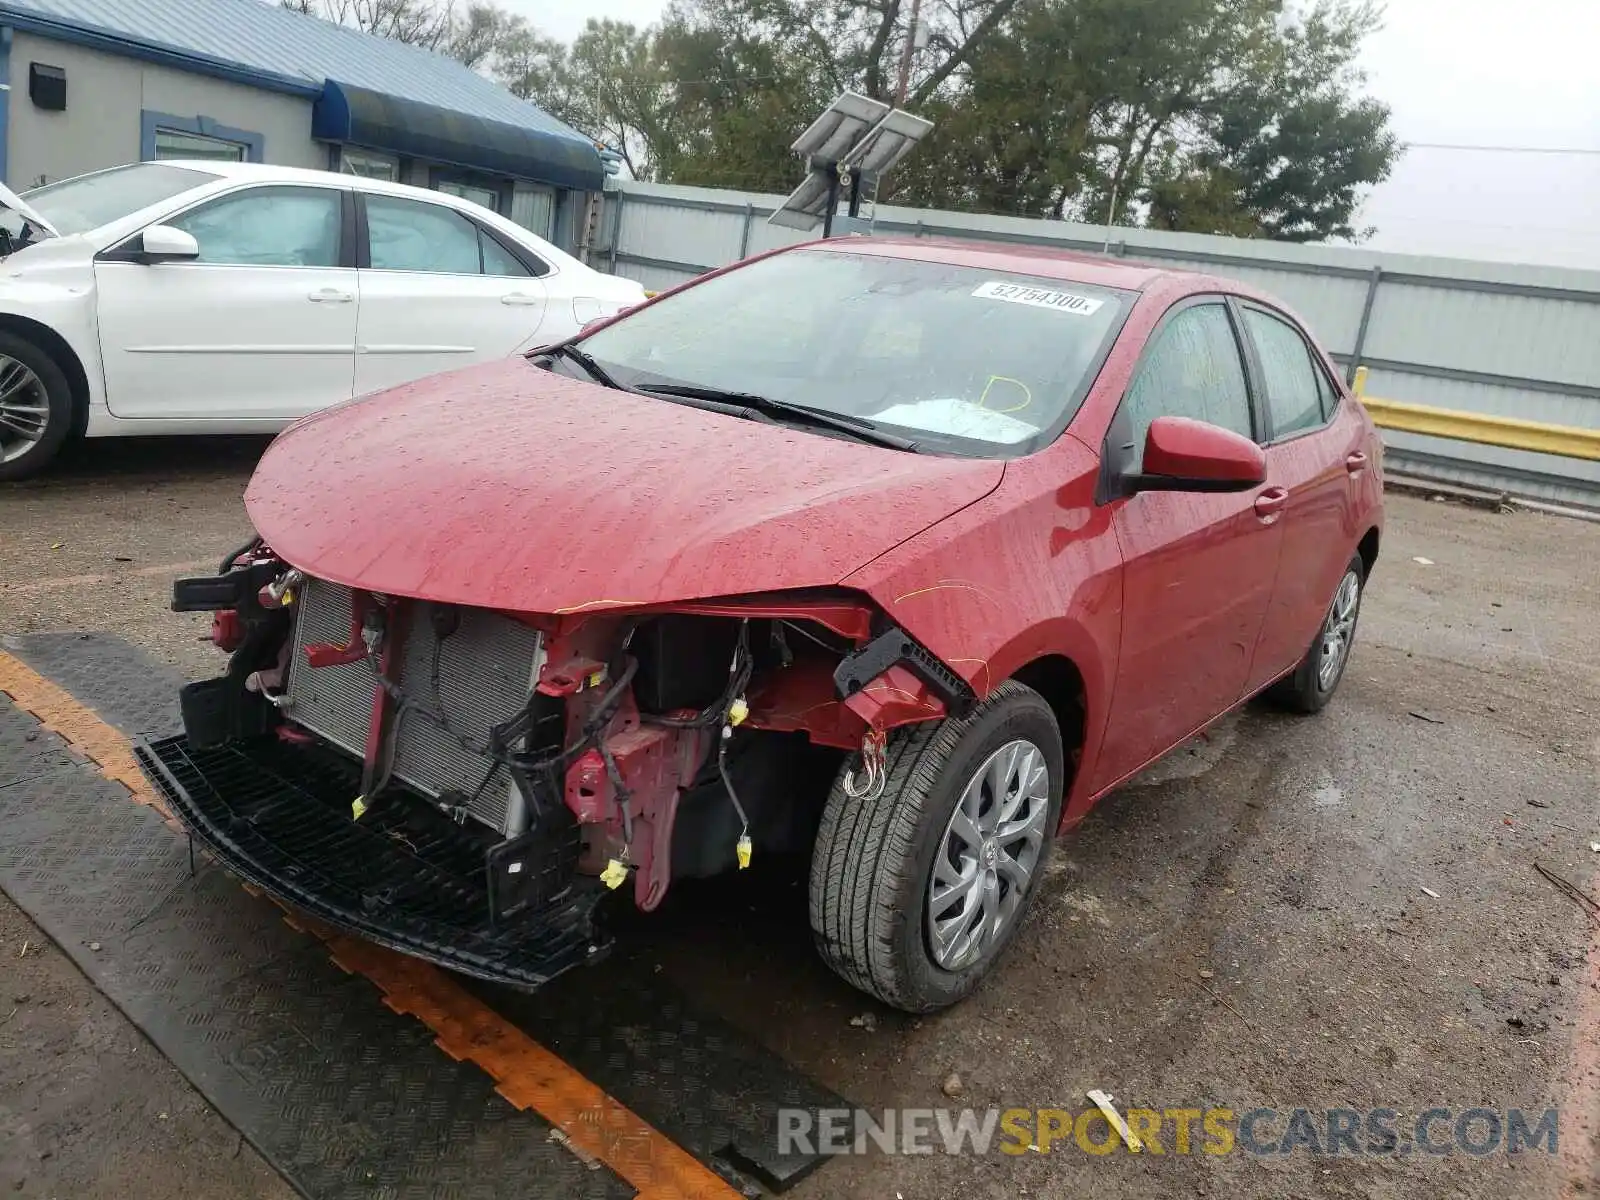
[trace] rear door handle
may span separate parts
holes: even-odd
[[[1289,494],[1287,489],[1280,487],[1273,487],[1264,491],[1257,496],[1254,502],[1254,508],[1258,517],[1264,524],[1269,524],[1276,520],[1288,502]]]
[[[1368,457],[1364,452],[1356,451],[1349,454],[1344,462],[1348,472],[1354,476],[1367,467]]]
[[[347,292],[332,288],[323,288],[309,293],[308,300],[317,303],[333,303],[337,304],[348,303],[354,299],[352,293]]]
[[[519,292],[504,294],[499,300],[503,305],[512,306],[530,306],[540,304],[542,299],[538,296]]]

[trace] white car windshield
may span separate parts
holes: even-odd
[[[580,347],[622,386],[642,389],[683,387],[750,394],[860,420],[916,442],[918,449],[988,456],[1015,456],[1039,448],[1063,429],[1081,402],[1130,302],[1129,292],[1001,270],[835,250],[804,250],[776,255],[697,284],[583,339]]]
[[[59,181],[20,194],[23,200],[56,227],[63,236],[86,232],[219,178],[214,173],[150,161]],[[5,216],[6,226],[15,237],[20,235],[22,219],[9,211]]]

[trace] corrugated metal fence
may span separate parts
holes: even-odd
[[[1600,272],[1381,253],[1353,248],[1313,246],[1121,228],[1110,231],[1078,224],[883,206],[868,212],[875,232],[1046,244],[1194,269],[1247,281],[1280,296],[1308,322],[1341,364],[1369,367],[1367,394],[1395,401],[1587,429],[1600,429]],[[658,290],[748,255],[809,237],[765,223],[781,196],[622,181],[606,198],[592,262]],[[1390,467],[1409,473],[1559,502],[1600,506],[1600,462],[1386,430]]]

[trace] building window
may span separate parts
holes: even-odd
[[[141,113],[141,160],[265,161],[263,136],[256,132],[224,126],[208,116],[189,117],[146,110]]]
[[[344,148],[341,153],[340,165],[344,172],[366,178],[388,181],[399,181],[399,167],[398,160],[392,157],[367,151]]]
[[[555,193],[553,189],[518,182],[514,187],[511,206],[510,219],[545,240],[551,238],[555,203]]]
[[[499,212],[499,194],[494,188],[447,180],[442,180],[436,185],[439,191],[477,204],[494,212]]]
[[[182,131],[159,128],[155,132],[153,159],[158,160],[193,160],[242,162],[246,160],[247,147],[242,143]]]

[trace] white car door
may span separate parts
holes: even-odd
[[[147,265],[119,259],[116,247],[95,263],[98,317],[109,410],[117,417],[284,421],[351,397],[353,384],[358,291],[353,249],[344,247],[346,187],[274,184],[247,187],[204,202],[161,223],[190,232],[200,247],[198,260]]]
[[[356,394],[363,394],[471,363],[509,356],[531,339],[544,318],[546,290],[528,256],[515,254],[495,236],[452,207],[404,197],[364,193],[369,252],[359,272],[361,298],[357,331]]]

